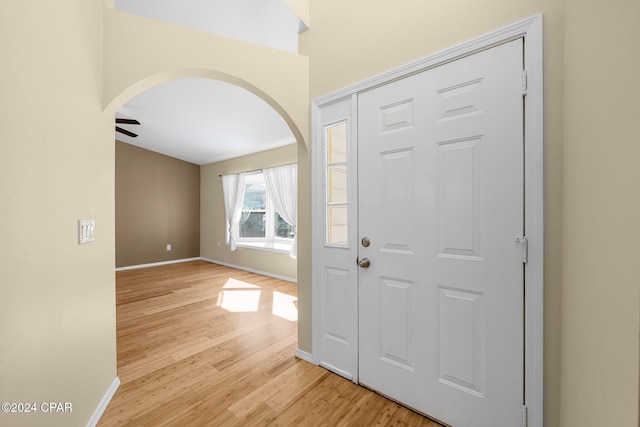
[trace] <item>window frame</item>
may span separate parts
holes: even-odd
[[[265,209],[244,209],[244,200],[243,205],[242,213],[249,212],[265,212],[265,237],[244,237],[240,236],[240,224],[238,224],[238,231],[237,242],[238,246],[260,249],[270,250],[278,252],[286,252],[288,253],[293,243],[293,235],[290,239],[277,236],[275,231],[276,221],[276,213],[279,214],[276,209],[264,181],[264,175],[262,171],[254,171],[247,176],[260,175],[265,189]],[[249,185],[256,185],[253,182],[245,183],[245,199],[246,201],[246,187]]]

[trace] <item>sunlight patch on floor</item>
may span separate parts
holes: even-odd
[[[281,292],[273,291],[273,298],[272,313],[274,315],[290,321],[298,321],[297,297],[292,296]]]
[[[257,312],[259,307],[261,292],[260,287],[252,284],[235,279],[229,278],[223,287],[224,290],[220,291],[217,302],[218,306],[230,312]]]
[[[258,312],[261,300],[261,290],[260,286],[245,282],[237,279],[229,278],[218,295],[217,306],[230,312],[240,313]],[[272,308],[272,314],[283,319],[294,322],[298,320],[297,297],[281,292],[273,291]]]

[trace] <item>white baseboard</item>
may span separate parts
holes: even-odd
[[[295,356],[300,359],[308,362],[314,364],[312,356],[310,353],[297,349],[295,353]]]
[[[233,268],[258,274],[265,276],[274,278],[295,283],[297,283],[297,279],[284,276],[268,272],[261,271],[256,269],[236,265],[224,262],[206,258],[202,257],[200,260]]]
[[[98,406],[87,424],[87,427],[96,427],[100,419],[118,388],[120,384],[120,380],[119,377],[116,377],[106,392]]]
[[[157,266],[166,265],[185,262],[201,260],[201,257],[193,257],[195,258],[180,259],[176,260],[172,260],[160,262],[144,264],[130,266],[120,267],[116,268],[115,271],[121,271],[137,269]]]
[[[152,263],[129,266],[115,268],[115,271],[121,271],[137,269],[158,266],[180,263],[200,260],[229,267],[270,277],[295,283],[297,283],[297,279],[272,273],[259,270],[247,267],[232,264],[212,259],[201,257],[196,257],[184,259],[172,260],[161,262]]]

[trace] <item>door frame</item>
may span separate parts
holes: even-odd
[[[320,332],[320,306],[322,299],[322,248],[324,244],[323,225],[324,196],[322,175],[323,171],[323,142],[321,112],[323,107],[341,101],[352,100],[351,123],[355,123],[358,93],[443,64],[518,38],[524,38],[524,63],[523,86],[525,115],[524,119],[525,193],[525,232],[528,242],[528,259],[525,269],[525,352],[525,403],[528,426],[543,427],[544,284],[544,249],[543,102],[543,19],[541,14],[537,14],[439,52],[355,84],[312,100],[312,319],[312,347],[311,362],[320,364],[321,345]],[[352,381],[357,382],[357,368]],[[357,139],[353,139],[351,144],[357,144]],[[355,366],[358,362],[356,353]]]

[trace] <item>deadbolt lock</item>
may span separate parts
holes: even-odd
[[[369,247],[371,242],[370,243],[370,239],[368,237],[364,237],[363,239],[362,237],[361,243],[363,247]]]

